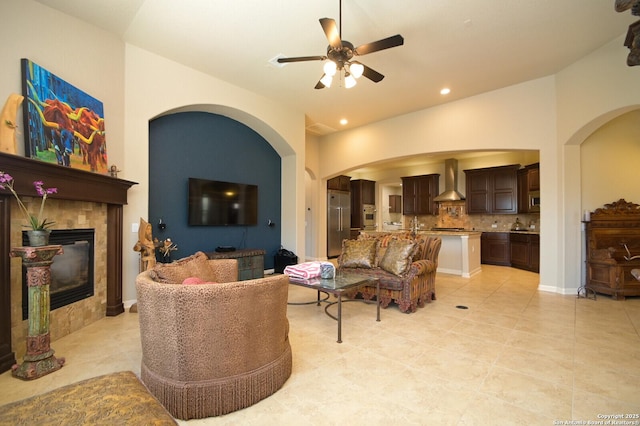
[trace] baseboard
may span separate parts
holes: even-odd
[[[128,310],[131,306],[137,302],[137,299],[135,299],[131,300],[123,301],[123,303],[125,310]]]
[[[561,288],[552,286],[544,285],[539,285],[537,290],[553,293],[565,295],[577,295],[578,288]]]

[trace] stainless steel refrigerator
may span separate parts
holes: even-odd
[[[327,256],[330,258],[339,256],[341,252],[342,240],[350,238],[351,216],[351,208],[350,193],[341,191],[332,190],[328,190],[327,213]]]

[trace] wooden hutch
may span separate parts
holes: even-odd
[[[640,210],[639,205],[621,200],[610,204],[596,210],[590,214],[590,220],[586,220],[586,232],[587,243],[586,252],[587,274],[586,291],[611,295],[614,300],[624,300],[626,296],[635,296],[640,295]]]

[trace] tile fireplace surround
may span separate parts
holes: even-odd
[[[123,207],[127,202],[127,190],[136,183],[108,176],[60,166],[11,154],[0,153],[0,170],[14,177],[16,190],[21,196],[37,197],[32,183],[35,179],[44,181],[46,187],[58,187],[58,193],[49,196],[46,208],[51,218],[57,222],[54,228],[94,228],[96,232],[95,285],[95,299],[78,308],[88,310],[82,313],[68,313],[70,318],[59,321],[68,323],[75,320],[80,322],[97,320],[104,315],[115,316],[125,311],[122,301],[122,273]],[[15,341],[20,339],[21,318],[15,319],[13,314],[16,297],[12,282],[22,278],[12,276],[17,274],[9,255],[12,246],[21,245],[21,220],[16,217],[17,207],[11,192],[0,190],[0,373],[9,370],[16,361],[16,356],[12,349],[20,350],[21,345]],[[84,302],[80,301],[68,306],[71,311]],[[19,335],[14,337],[12,347],[12,329]],[[102,291],[96,286],[102,280]],[[67,324],[62,327],[68,329],[75,326]],[[52,314],[52,326],[56,320]],[[55,333],[64,333],[63,329]]]

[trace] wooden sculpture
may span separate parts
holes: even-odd
[[[17,154],[16,131],[17,128],[16,119],[18,107],[22,104],[24,97],[17,94],[10,94],[4,106],[0,115],[0,151],[6,153]]]

